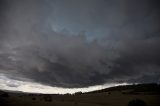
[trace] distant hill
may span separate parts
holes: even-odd
[[[131,93],[138,92],[151,92],[160,93],[160,85],[155,83],[150,83],[148,84],[141,84],[127,85],[116,86],[104,89],[90,92],[88,92],[89,94],[92,93],[100,93],[114,91],[124,91],[128,90],[129,91],[130,89],[130,93],[133,92]]]

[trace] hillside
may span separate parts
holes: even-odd
[[[160,102],[159,100],[160,96],[160,85],[156,84],[141,84],[137,85],[132,85],[120,86],[112,87],[105,89],[102,90],[85,93],[83,93],[79,92],[72,95],[70,94],[61,95],[55,94],[50,94],[52,95],[46,94],[33,94],[17,92],[13,92],[1,91],[0,94],[0,106],[159,106]]]
[[[112,87],[100,90],[89,92],[87,93],[100,93],[114,91],[122,91],[122,92],[127,90],[131,92],[127,92],[130,93],[143,93],[141,92],[146,93],[156,93],[157,94],[158,93],[159,95],[160,91],[160,85],[155,83],[151,83],[149,84],[142,84],[132,85],[128,85],[124,86],[126,85]]]

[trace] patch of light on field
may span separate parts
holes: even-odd
[[[101,85],[92,86],[84,88],[69,88],[53,87],[49,86],[33,82],[27,82],[16,80],[11,79],[7,77],[4,75],[0,74],[0,89],[15,91],[19,91],[32,93],[36,93],[53,94],[64,94],[69,93],[73,94],[73,93],[81,91],[82,92],[87,92],[91,91],[98,90],[114,86],[122,85],[126,85],[129,83],[113,83]]]

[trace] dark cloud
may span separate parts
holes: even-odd
[[[37,82],[53,86],[68,87],[82,87],[113,82],[138,82],[136,83],[145,82],[159,82],[160,70],[160,40],[159,31],[160,25],[159,4],[158,0],[149,1],[151,0],[126,0],[120,1],[92,0],[94,1],[87,0],[74,2],[75,0],[66,1],[48,0],[30,0],[26,1],[22,0],[15,0],[11,1],[7,0],[0,3],[1,7],[0,14],[1,29],[0,30],[0,73],[4,74],[12,79]],[[64,26],[65,29],[61,32],[56,31],[56,24],[58,28],[58,24]],[[74,34],[69,32],[66,26],[67,26],[71,29],[79,34]],[[96,34],[91,34],[94,29]],[[91,36],[94,39],[90,39]]]
[[[157,76],[155,79],[155,76],[159,75],[160,65],[160,55],[159,57],[160,50],[159,46],[156,45],[160,45],[159,41],[160,39],[159,37],[155,37],[157,38],[153,38],[141,40],[133,40],[133,39],[126,44],[125,45],[124,50],[120,51],[120,56],[114,62],[115,65],[112,70],[109,74],[111,76],[117,80],[117,81],[122,79],[120,78],[126,78],[125,80],[133,82],[133,81],[138,82],[146,82],[144,81],[151,82],[155,82],[159,80],[159,79]],[[147,80],[148,78],[153,79],[151,80]],[[149,77],[146,77],[147,76]]]

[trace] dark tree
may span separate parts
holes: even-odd
[[[133,100],[128,103],[128,106],[146,106],[146,104],[143,100],[137,99]]]
[[[0,106],[5,106],[6,105],[4,101],[5,100],[1,100],[0,98]]]
[[[81,91],[80,92],[76,92],[75,95],[79,95],[83,94]]]

